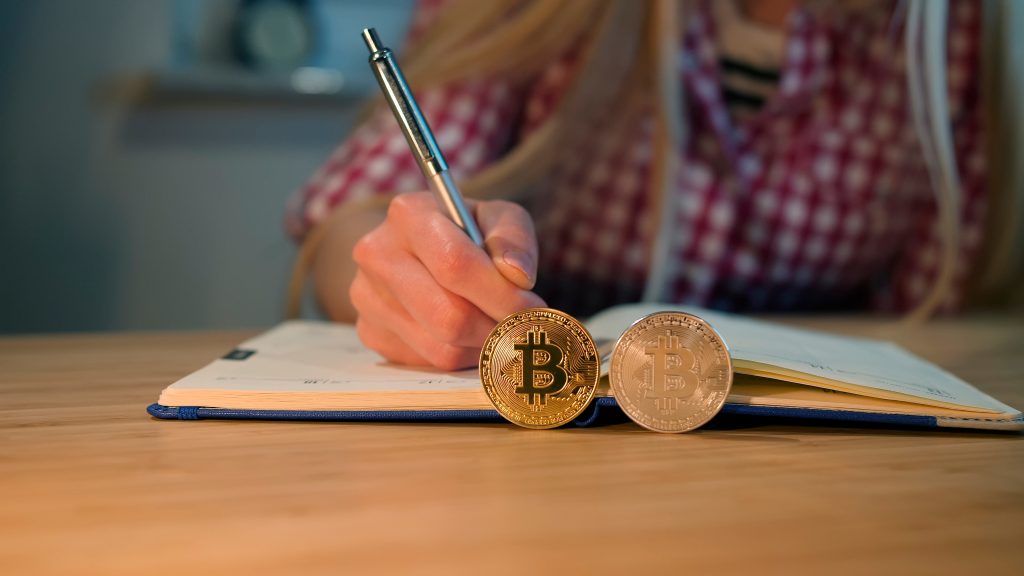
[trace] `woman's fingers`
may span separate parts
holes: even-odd
[[[538,248],[533,221],[525,209],[514,203],[503,201],[496,201],[476,204],[476,215],[477,221],[484,235],[487,249],[495,266],[504,277],[523,290],[530,290],[535,286],[538,257]]]
[[[375,351],[391,362],[414,366],[430,366],[431,364],[415,352],[393,333],[382,326],[361,317],[356,322],[357,334],[362,342],[369,348]]]
[[[480,353],[479,349],[447,347],[438,352],[428,352],[425,356],[417,351],[395,332],[366,318],[360,317],[356,324],[357,334],[365,345],[391,362],[413,366],[429,366],[448,371],[456,370],[473,366],[477,363]]]
[[[427,331],[438,341],[456,346],[479,348],[493,326],[493,321],[484,313],[464,299],[439,285],[420,261],[403,249],[387,222],[361,240],[354,253],[363,280],[371,279],[378,292],[374,294],[350,294],[354,303],[359,299],[365,301],[375,298],[382,301],[379,312],[386,308],[395,312],[386,319],[405,331]]]
[[[395,299],[383,282],[375,279],[372,274],[360,269],[353,282],[350,292],[353,304],[359,313],[359,321],[382,328],[377,332],[378,338],[373,343],[363,340],[366,344],[389,360],[405,363],[408,350],[421,360],[415,364],[430,365],[449,371],[474,365],[477,361],[483,339],[465,346],[449,343],[439,339],[433,327],[419,324],[399,301]],[[481,314],[482,328],[489,330],[489,320]],[[381,332],[386,332],[390,340],[386,342],[380,340]]]
[[[392,200],[385,221],[358,241],[352,253],[358,269],[349,292],[350,301],[358,313],[357,329],[365,344],[395,362],[434,366],[448,370],[472,366],[477,362],[481,346],[497,321],[523,308],[543,306],[543,300],[529,291],[536,279],[537,246],[532,221],[522,208],[508,202],[482,202],[475,205],[478,220],[486,239],[487,250],[475,245],[464,232],[438,210],[434,198],[428,193],[407,193]]]
[[[416,193],[397,196],[389,209],[388,218],[402,234],[406,249],[417,257],[440,286],[462,297],[481,310],[494,321],[498,321],[510,314],[525,308],[543,306],[543,300],[506,277],[498,268],[490,255],[475,244],[444,215],[437,210],[432,196]],[[500,218],[481,206],[477,208],[488,215],[488,223],[501,223],[499,233],[484,229],[485,237],[489,237],[503,252],[497,257],[503,260],[506,252],[512,253],[517,250],[535,259],[536,247],[523,239],[532,234],[532,230],[511,230],[517,222],[516,218]],[[535,276],[535,265],[523,264],[522,276]]]
[[[480,346],[493,326],[493,320],[461,298],[439,286],[419,261],[401,247],[390,224],[386,222],[362,238],[353,253],[359,267],[349,291],[350,300],[358,313],[360,333],[368,336],[363,342],[388,359],[396,362],[435,366],[447,370],[472,366],[477,362]]]

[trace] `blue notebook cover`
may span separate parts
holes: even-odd
[[[330,421],[335,422],[451,422],[488,423],[505,422],[496,410],[365,411],[246,410],[190,406],[173,407],[152,403],[146,410],[151,416],[162,419],[193,420],[209,419],[230,420]],[[726,403],[715,420],[731,417],[764,417],[822,422],[926,428],[934,428],[940,425],[935,417],[910,415],[744,405]],[[594,400],[590,407],[573,422],[574,426],[585,427],[629,421],[618,406],[614,398],[602,397]]]

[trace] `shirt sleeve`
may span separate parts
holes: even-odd
[[[951,16],[948,79],[955,155],[961,183],[961,203],[958,209],[960,234],[951,289],[939,309],[940,313],[959,310],[962,305],[968,282],[979,259],[983,236],[987,204],[986,160],[979,71],[981,62],[980,41],[980,15],[974,3],[961,2],[951,5],[955,10]],[[875,308],[891,311],[906,311],[912,309],[926,297],[939,276],[944,250],[935,201],[929,198],[927,204],[921,207],[920,216],[914,226],[912,236],[894,265],[889,281],[874,296]]]
[[[319,170],[289,200],[285,217],[286,228],[295,239],[302,240],[311,228],[324,220],[334,209],[343,204],[425,188],[425,182],[402,133],[390,110],[381,104],[329,157]],[[472,175],[502,155],[508,147],[521,103],[522,91],[511,82],[493,78],[468,80],[415,91],[417,100],[444,154],[454,178],[458,180]],[[429,21],[424,12],[435,12],[441,3],[435,0],[420,0],[414,20],[412,37]]]

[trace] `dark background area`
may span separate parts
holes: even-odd
[[[404,33],[412,3],[408,0],[311,0],[301,3],[316,42],[302,65],[337,75],[342,87],[333,94],[308,94],[289,88],[290,70],[252,71],[239,64],[231,45],[231,26],[240,4],[234,0],[13,0],[0,6],[0,333],[126,329],[176,329],[265,326],[280,321],[295,244],[284,231],[282,218],[287,197],[307,179],[351,128],[372,80],[358,30],[373,25],[397,44]]]

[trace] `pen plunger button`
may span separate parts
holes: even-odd
[[[362,37],[371,53],[374,53],[386,49],[383,45],[375,29],[376,28],[367,28],[362,31]]]

